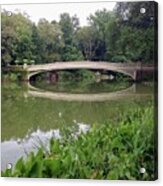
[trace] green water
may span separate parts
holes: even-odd
[[[1,146],[2,152],[2,169],[5,169],[8,163],[14,163],[21,156],[33,148],[38,142],[46,140],[53,135],[60,129],[67,126],[90,127],[94,124],[99,125],[113,119],[116,124],[122,114],[129,111],[129,108],[136,107],[146,107],[153,98],[153,86],[146,86],[142,84],[134,85],[134,89],[130,90],[130,94],[127,93],[125,99],[123,97],[118,99],[102,101],[75,101],[65,100],[65,101],[58,99],[54,100],[46,98],[32,96],[28,94],[29,90],[28,84],[12,83],[2,84],[2,128],[1,126],[2,142]],[[44,82],[34,83],[33,85],[45,90],[56,92],[68,92],[73,93],[74,98],[76,93],[89,94],[90,97],[92,93],[99,94],[103,92],[114,92],[129,88],[131,85],[128,83],[122,83],[116,84],[106,82],[90,84],[84,84],[76,83],[76,86],[70,82],[57,84],[58,85],[51,84],[47,84]]]

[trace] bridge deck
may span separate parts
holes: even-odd
[[[107,70],[111,68],[116,70],[117,68],[124,69],[124,70],[127,69],[129,70],[134,69],[142,69],[147,70],[154,69],[154,66],[152,65],[142,65],[139,63],[134,64],[132,63],[124,64],[126,63],[118,63],[104,62],[100,61],[96,62],[87,61],[71,61],[69,62],[58,62],[46,64],[42,64],[36,65],[27,66],[27,71],[32,71],[49,70],[58,69],[56,70],[63,69],[70,69],[81,68],[98,69],[107,69]]]

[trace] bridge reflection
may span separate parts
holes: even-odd
[[[79,94],[72,93],[54,92],[48,91],[36,88],[37,87],[33,87],[29,82],[28,84],[28,88],[29,88],[26,96],[33,97],[45,98],[54,100],[73,101],[86,101],[95,102],[100,101],[117,100],[122,99],[139,97],[146,96],[151,96],[153,95],[149,93],[137,92],[136,89],[136,84],[134,84],[131,86],[129,88],[114,92],[99,93],[83,94],[85,93]]]

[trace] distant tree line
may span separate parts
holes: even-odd
[[[13,13],[10,16],[7,10],[3,10],[1,14],[1,30],[2,35],[1,40],[2,66],[27,63],[28,64],[33,64],[48,63],[58,61],[65,61],[88,60],[97,61],[102,60],[116,62],[128,62],[132,61],[134,62],[141,61],[145,63],[153,63],[154,55],[154,31],[155,25],[154,6],[154,2],[118,2],[113,11],[108,11],[105,9],[96,11],[95,14],[88,17],[88,26],[80,27],[79,19],[76,15],[71,17],[67,12],[60,15],[60,19],[58,22],[54,20],[50,22],[45,19],[40,19],[37,25],[30,20],[27,15],[19,13]],[[146,7],[146,13],[140,13],[140,7]]]

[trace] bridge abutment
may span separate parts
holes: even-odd
[[[135,70],[134,72],[134,76],[133,77],[134,81],[137,81],[135,82],[143,80],[142,74],[142,70]]]

